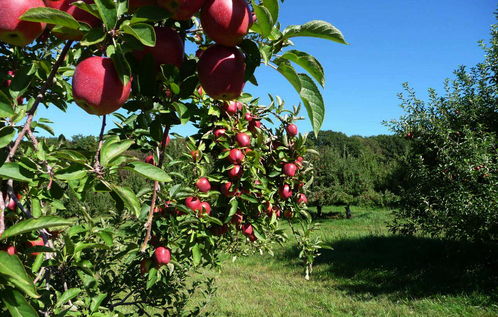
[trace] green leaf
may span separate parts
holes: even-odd
[[[309,118],[310,118],[314,133],[318,138],[318,133],[322,125],[324,119],[325,111],[325,107],[324,103],[323,98],[318,88],[312,79],[308,75],[304,74],[299,74],[299,79],[300,77],[302,87],[300,93],[301,98],[307,110]]]
[[[148,277],[146,285],[146,289],[148,290],[149,289],[156,283],[157,279],[157,269],[156,267],[152,267],[149,271],[148,273]]]
[[[94,0],[95,4],[107,30],[112,30],[116,26],[118,18],[117,14],[117,10],[115,4],[113,0]]]
[[[69,161],[77,163],[84,164],[87,162],[87,158],[82,154],[79,152],[75,150],[58,150],[60,151],[53,152],[52,155],[58,158]]]
[[[75,254],[79,253],[86,249],[109,249],[109,247],[107,245],[99,243],[87,243],[79,242],[75,244],[74,254]]]
[[[4,304],[7,309],[12,317],[37,317],[38,315],[36,311],[23,296],[20,292],[14,289],[10,288],[6,288],[0,292],[1,296],[0,297]]]
[[[339,30],[328,22],[320,20],[315,20],[309,22],[302,25],[292,25],[287,27],[283,32],[283,38],[288,39],[294,37],[311,37],[320,38],[337,42],[343,44],[348,44],[345,40],[343,35],[340,30]]]
[[[263,0],[263,4],[266,9],[268,9],[269,12],[272,18],[274,24],[278,21],[279,13],[279,1],[277,0]]]
[[[61,295],[61,296],[57,302],[56,305],[56,307],[60,307],[61,306],[67,302],[78,296],[81,291],[81,289],[77,288],[72,288],[67,290]]]
[[[239,45],[243,51],[246,57],[246,67],[245,80],[247,80],[253,76],[256,68],[260,66],[261,62],[261,56],[260,51],[257,44],[253,41],[248,39],[244,39]]]
[[[131,68],[128,62],[120,45],[114,46],[110,45],[107,50],[108,54],[111,58],[121,81],[126,86],[131,79]]]
[[[0,103],[0,117],[10,117],[14,115],[15,113],[12,107],[13,106],[7,103],[1,102]]]
[[[278,66],[277,70],[289,81],[298,93],[301,91],[301,81],[297,72],[296,71],[290,64],[291,63],[286,60],[276,60],[275,62]]]
[[[97,311],[103,301],[107,296],[107,294],[100,294],[92,298],[90,307],[90,311],[93,313]]]
[[[8,146],[15,136],[16,135],[16,131],[13,127],[9,126],[3,127],[5,128],[0,129],[0,148],[2,148]]]
[[[115,158],[123,153],[128,150],[130,146],[135,142],[131,140],[125,140],[117,143],[115,139],[109,139],[104,142],[100,155],[100,162],[103,167],[107,166],[111,160]]]
[[[194,265],[199,265],[201,261],[201,249],[199,244],[195,244],[192,248],[192,252],[193,260]]]
[[[99,10],[98,12],[97,8],[95,4],[88,4],[83,1],[84,0],[81,0],[77,1],[72,1],[71,4],[81,9],[100,19]]]
[[[79,29],[80,25],[78,21],[74,17],[69,14],[65,12],[60,10],[47,7],[36,7],[28,10],[19,18],[20,20],[34,22],[41,22],[65,27],[71,29]]]
[[[88,46],[96,44],[101,42],[105,40],[106,36],[106,34],[102,28],[94,28],[87,32],[85,36],[80,43],[83,46]]]
[[[131,35],[141,42],[144,46],[154,47],[156,43],[156,35],[154,29],[151,25],[143,23],[135,23],[137,24],[125,25],[121,28],[125,33]]]
[[[322,65],[320,63],[316,58],[309,54],[301,51],[295,50],[291,50],[284,53],[280,58],[286,59],[295,63],[300,66],[304,69],[312,76],[316,79],[319,84],[323,87],[325,83],[324,72]]]
[[[139,201],[134,192],[130,189],[126,187],[122,187],[112,184],[106,184],[106,186],[114,192],[122,201],[127,208],[138,217],[140,216],[140,212],[141,206]]]
[[[13,225],[6,229],[0,239],[4,239],[15,236],[21,234],[30,232],[44,228],[58,227],[65,226],[69,226],[74,223],[74,219],[66,219],[56,216],[42,216],[42,217],[23,220]]]
[[[231,219],[233,215],[237,212],[238,208],[238,200],[236,199],[232,199],[230,202],[231,207],[229,213],[226,218],[225,221],[225,223],[228,223]]]
[[[14,285],[19,289],[29,296],[33,298],[39,298],[40,296],[36,291],[36,289],[32,279],[27,273],[24,266],[21,262],[17,255],[10,255],[4,251],[0,251],[0,275],[6,280]]]
[[[251,29],[260,34],[265,38],[271,33],[274,23],[271,14],[269,10],[263,6],[259,5],[254,5],[254,0],[253,2],[253,7],[257,17],[257,21],[252,25]]]
[[[59,170],[55,173],[55,177],[58,179],[69,181],[67,180],[76,180],[85,178],[88,174],[88,170],[87,169],[84,165],[78,164],[72,164],[66,168]]]
[[[161,7],[155,6],[145,6],[140,8],[134,13],[134,14],[131,20],[132,24],[140,22],[146,22],[148,21],[153,22],[157,22],[163,20],[171,15],[168,11]]]
[[[4,163],[0,168],[0,177],[4,179],[12,179],[23,182],[30,182],[32,177],[34,176],[33,174],[19,165],[18,163],[11,162],[9,163]]]
[[[152,180],[155,180],[161,182],[171,182],[172,178],[163,170],[151,164],[146,163],[137,161],[138,162],[133,162],[129,164],[127,168],[135,172]]]
[[[34,218],[39,218],[42,214],[42,208],[40,200],[37,198],[32,198],[31,201],[31,212]]]

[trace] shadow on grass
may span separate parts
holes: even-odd
[[[498,302],[498,261],[496,248],[492,250],[487,246],[436,239],[391,235],[393,236],[370,236],[359,238],[338,240],[329,244],[334,250],[322,250],[322,255],[316,259],[316,267],[319,267],[314,277],[321,280],[333,279],[335,287],[347,291],[350,295],[367,296],[387,295],[395,299],[429,297],[435,295],[471,295],[472,304],[479,305],[494,304]],[[295,248],[291,248],[283,255],[288,259],[297,256]]]

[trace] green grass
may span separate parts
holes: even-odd
[[[297,258],[295,243],[291,240],[282,247],[275,250],[275,256],[257,255],[239,259],[235,262],[225,261],[221,272],[208,274],[215,277],[218,290],[205,309],[216,316],[498,316],[498,288],[497,267],[490,267],[491,254],[485,247],[422,237],[406,237],[390,234],[385,223],[390,220],[390,212],[385,210],[369,210],[353,207],[353,219],[333,219],[321,220],[321,233],[323,240],[335,250],[324,249],[315,266],[311,281],[304,281],[302,267]],[[338,207],[334,211],[344,211]]]

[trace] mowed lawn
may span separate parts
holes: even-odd
[[[275,256],[257,255],[238,259],[235,263],[227,258],[221,272],[206,272],[216,279],[217,292],[203,311],[216,316],[498,316],[498,270],[495,259],[487,247],[452,242],[422,237],[406,237],[390,234],[386,225],[390,218],[390,212],[386,210],[370,210],[363,208],[353,208],[353,219],[331,219],[321,220],[321,237],[334,250],[324,250],[317,260],[311,281],[303,280],[303,270],[297,257],[295,243],[292,239],[282,247],[276,249]],[[343,211],[343,208],[328,207],[325,211]]]

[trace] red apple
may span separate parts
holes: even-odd
[[[243,161],[245,157],[245,156],[241,150],[239,149],[231,149],[229,154],[228,159],[232,164],[241,164]]]
[[[253,120],[249,122],[248,127],[249,131],[251,131],[253,133],[257,132],[257,129],[260,129],[262,125],[260,120]]]
[[[235,179],[236,179],[240,178],[243,174],[243,170],[241,166],[239,165],[234,165],[228,172],[229,177]]]
[[[45,7],[43,0],[0,0],[0,41],[17,46],[25,46],[29,44],[42,34],[46,26],[45,23],[22,21],[18,18],[23,15],[28,9],[39,7]]]
[[[231,223],[237,226],[239,226],[243,223],[244,217],[241,211],[237,211],[232,217],[231,219]]]
[[[197,180],[196,185],[197,187],[200,191],[205,193],[210,191],[211,187],[211,185],[209,181],[206,177],[202,177]]]
[[[82,22],[87,24],[93,28],[98,26],[103,22],[93,15],[73,5],[74,0],[45,0],[47,7],[53,8],[67,13],[74,17],[77,21]],[[62,39],[69,40],[76,40],[78,41],[82,39],[83,34],[80,30],[65,29],[63,33],[58,33],[52,31],[56,36]],[[92,0],[84,0],[82,1],[89,5],[95,2]]]
[[[296,173],[297,169],[297,167],[295,164],[291,163],[286,163],[283,167],[283,171],[286,176],[290,177],[294,177]]]
[[[251,140],[249,136],[245,133],[237,133],[236,136],[236,141],[240,147],[247,147],[251,145]]]
[[[200,18],[203,29],[207,36],[212,39],[217,43],[226,46],[234,46],[238,44],[248,32],[251,24],[252,24],[252,14],[246,0],[207,0],[201,10]]]
[[[218,139],[224,136],[226,136],[226,129],[222,128],[221,128],[214,130],[213,135],[214,133],[215,138]]]
[[[232,186],[232,182],[226,182],[220,186],[220,190],[223,195],[227,197],[234,197],[237,193],[237,189],[230,190]]]
[[[153,155],[150,155],[146,157],[144,161],[146,163],[153,165],[155,165],[155,160]]]
[[[149,272],[150,268],[152,263],[150,259],[143,259],[140,263],[140,271],[142,275],[144,275]]]
[[[172,14],[172,18],[176,20],[186,20],[190,19],[193,15],[199,11],[203,4],[204,4],[205,0],[157,0],[158,5],[163,7],[167,10]]]
[[[289,136],[294,137],[298,134],[298,129],[296,125],[294,124],[290,124],[286,126],[286,131]]]
[[[201,205],[200,216],[205,215],[203,214],[210,215],[211,213],[211,207],[209,203],[207,202],[202,202]]]
[[[10,255],[14,255],[17,254],[17,250],[15,246],[11,245],[10,246],[6,246],[0,249],[1,250],[6,252]]]
[[[13,79],[8,79],[3,82],[3,86],[9,88],[11,84]],[[10,70],[6,73],[12,78],[15,76],[15,71],[11,70]],[[22,104],[24,100],[24,98],[22,97],[18,97],[17,99],[17,103],[20,104]]]
[[[201,210],[202,206],[201,205],[201,201],[196,197],[188,197],[185,199],[185,203],[186,207],[194,211],[198,211]]]
[[[245,82],[245,72],[246,66],[244,56],[239,49],[232,47],[227,47],[219,45],[213,45],[206,50],[200,58],[197,66],[200,82],[206,93],[214,99],[227,100],[237,99],[241,95]]]
[[[29,247],[42,246],[44,246],[44,242],[42,238],[40,237],[39,239],[32,241],[28,241],[28,243]],[[34,252],[30,254],[35,256],[39,254],[39,252]]]
[[[279,194],[281,198],[286,199],[290,198],[292,195],[293,194],[291,189],[290,188],[290,187],[287,183],[279,188]]]
[[[159,247],[155,249],[154,254],[155,261],[159,267],[160,266],[165,265],[169,263],[171,259],[171,252],[169,248],[161,247]]]
[[[152,261],[149,259],[142,259],[144,260],[140,261],[140,272],[143,276],[144,275],[148,273],[149,273],[150,268],[152,264]]]
[[[201,98],[204,94],[204,91],[202,87],[203,86],[199,86],[197,90],[197,91],[200,97],[201,95]]]
[[[305,194],[301,193],[302,194],[299,194],[297,201],[298,204],[307,204],[308,202],[308,200]]]
[[[79,63],[75,70],[72,83],[74,101],[87,112],[90,114],[103,115],[111,113],[117,110],[127,101],[130,94],[131,86],[131,79],[125,86],[121,81],[111,59],[109,58],[95,56],[86,59]]]
[[[198,150],[194,150],[190,152],[190,154],[192,158],[195,162],[199,160],[200,158],[200,152]]]
[[[249,236],[253,234],[253,228],[251,224],[243,224],[241,230],[242,228],[242,233],[247,236]]]
[[[223,105],[223,110],[227,112],[227,114],[234,116],[238,111],[238,104],[241,102],[235,101],[230,101],[228,102],[224,102]]]
[[[15,199],[10,198],[9,202],[6,206],[6,208],[10,209],[8,210],[14,211],[16,209],[17,205],[15,201],[13,200]]]
[[[161,142],[161,146],[167,147],[170,143],[171,140],[169,134],[164,141],[163,139]]]
[[[134,55],[138,60],[142,60],[148,53],[152,56],[156,64],[157,69],[162,64],[172,65],[180,68],[184,59],[184,42],[178,33],[174,30],[168,27],[156,27],[154,28],[156,35],[156,45],[153,47],[146,46],[141,50],[134,51]]]
[[[245,115],[245,119],[250,122],[250,120],[251,122],[253,118],[251,113],[249,112],[248,111]]]
[[[136,10],[141,7],[148,6],[156,6],[157,4],[156,0],[129,0],[129,11],[132,12]]]
[[[249,240],[252,242],[256,241],[257,239],[257,237],[253,234],[252,234],[248,236]]]

